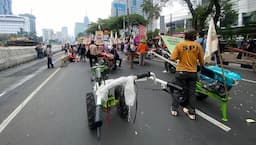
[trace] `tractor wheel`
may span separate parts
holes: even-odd
[[[122,86],[117,86],[114,91],[115,97],[117,99],[119,99],[119,103],[117,107],[118,111],[119,114],[121,118],[126,119],[127,119],[128,115],[128,107],[125,102],[124,89],[124,87]]]
[[[96,110],[95,99],[93,93],[88,93],[87,92],[86,97],[87,113],[88,125],[90,129],[96,129],[95,120],[95,114]]]
[[[196,93],[196,99],[200,101],[201,101],[207,98],[208,96],[204,94],[198,93]]]

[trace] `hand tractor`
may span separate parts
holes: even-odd
[[[104,71],[105,67],[100,65],[98,66],[94,66],[92,69],[94,80],[93,92],[87,93],[86,96],[87,113],[88,125],[91,130],[96,130],[97,136],[99,139],[101,135],[101,128],[103,124],[102,118],[102,114],[105,112],[106,113],[112,108],[116,107],[119,114],[121,118],[126,119],[129,123],[131,120],[131,109],[136,103],[136,111],[133,120],[134,122],[136,118],[137,106],[137,102],[136,95],[137,97],[135,86],[135,81],[139,80],[142,81],[147,80],[141,78],[150,78],[157,81],[164,82],[156,78],[154,73],[148,72],[136,75],[126,76],[121,77],[114,79],[106,79]],[[180,90],[182,88],[172,83],[168,83],[168,86]],[[111,93],[111,91],[114,92],[115,93]]]
[[[220,101],[221,101],[222,119],[223,121],[227,121],[227,102],[231,97],[227,94],[225,92],[225,86],[228,92],[229,91],[230,91],[232,87],[238,84],[241,79],[241,76],[237,73],[224,69],[224,78],[222,75],[222,68],[214,64],[205,64],[199,72],[199,76],[198,80],[196,84],[196,95],[198,100],[203,100],[209,96]],[[154,52],[150,52],[152,53],[159,58],[170,64],[171,66],[176,67],[176,63],[171,61],[168,59]],[[226,84],[226,86],[223,85]]]

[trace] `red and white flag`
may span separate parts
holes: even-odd
[[[207,38],[206,47],[204,58],[205,62],[210,62],[211,60],[212,54],[216,51],[218,50],[218,38],[215,27],[214,22],[212,16],[210,22],[209,26]]]

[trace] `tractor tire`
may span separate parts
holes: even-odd
[[[95,114],[96,110],[95,99],[93,93],[89,92],[91,93],[87,93],[86,96],[87,113],[88,125],[91,130],[92,130],[96,129],[95,120]]]
[[[201,101],[205,100],[208,96],[204,94],[198,93],[196,93],[196,99],[200,101]]]
[[[119,99],[119,103],[117,107],[119,116],[123,119],[127,119],[128,117],[128,107],[125,102],[124,89],[124,87],[122,86],[117,86],[114,91],[115,97],[117,99]]]

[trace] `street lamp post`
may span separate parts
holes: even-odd
[[[130,26],[129,13],[129,5],[128,0],[126,0],[127,6],[127,19],[128,33],[128,38],[130,41]]]
[[[128,44],[129,46],[127,47],[131,47],[130,41],[132,40],[130,40],[131,38],[130,26],[129,13],[129,7],[128,0],[126,0],[127,6],[127,19],[128,33]],[[129,68],[132,69],[133,67],[133,55],[131,51],[131,48],[129,48],[128,51],[128,56]]]

